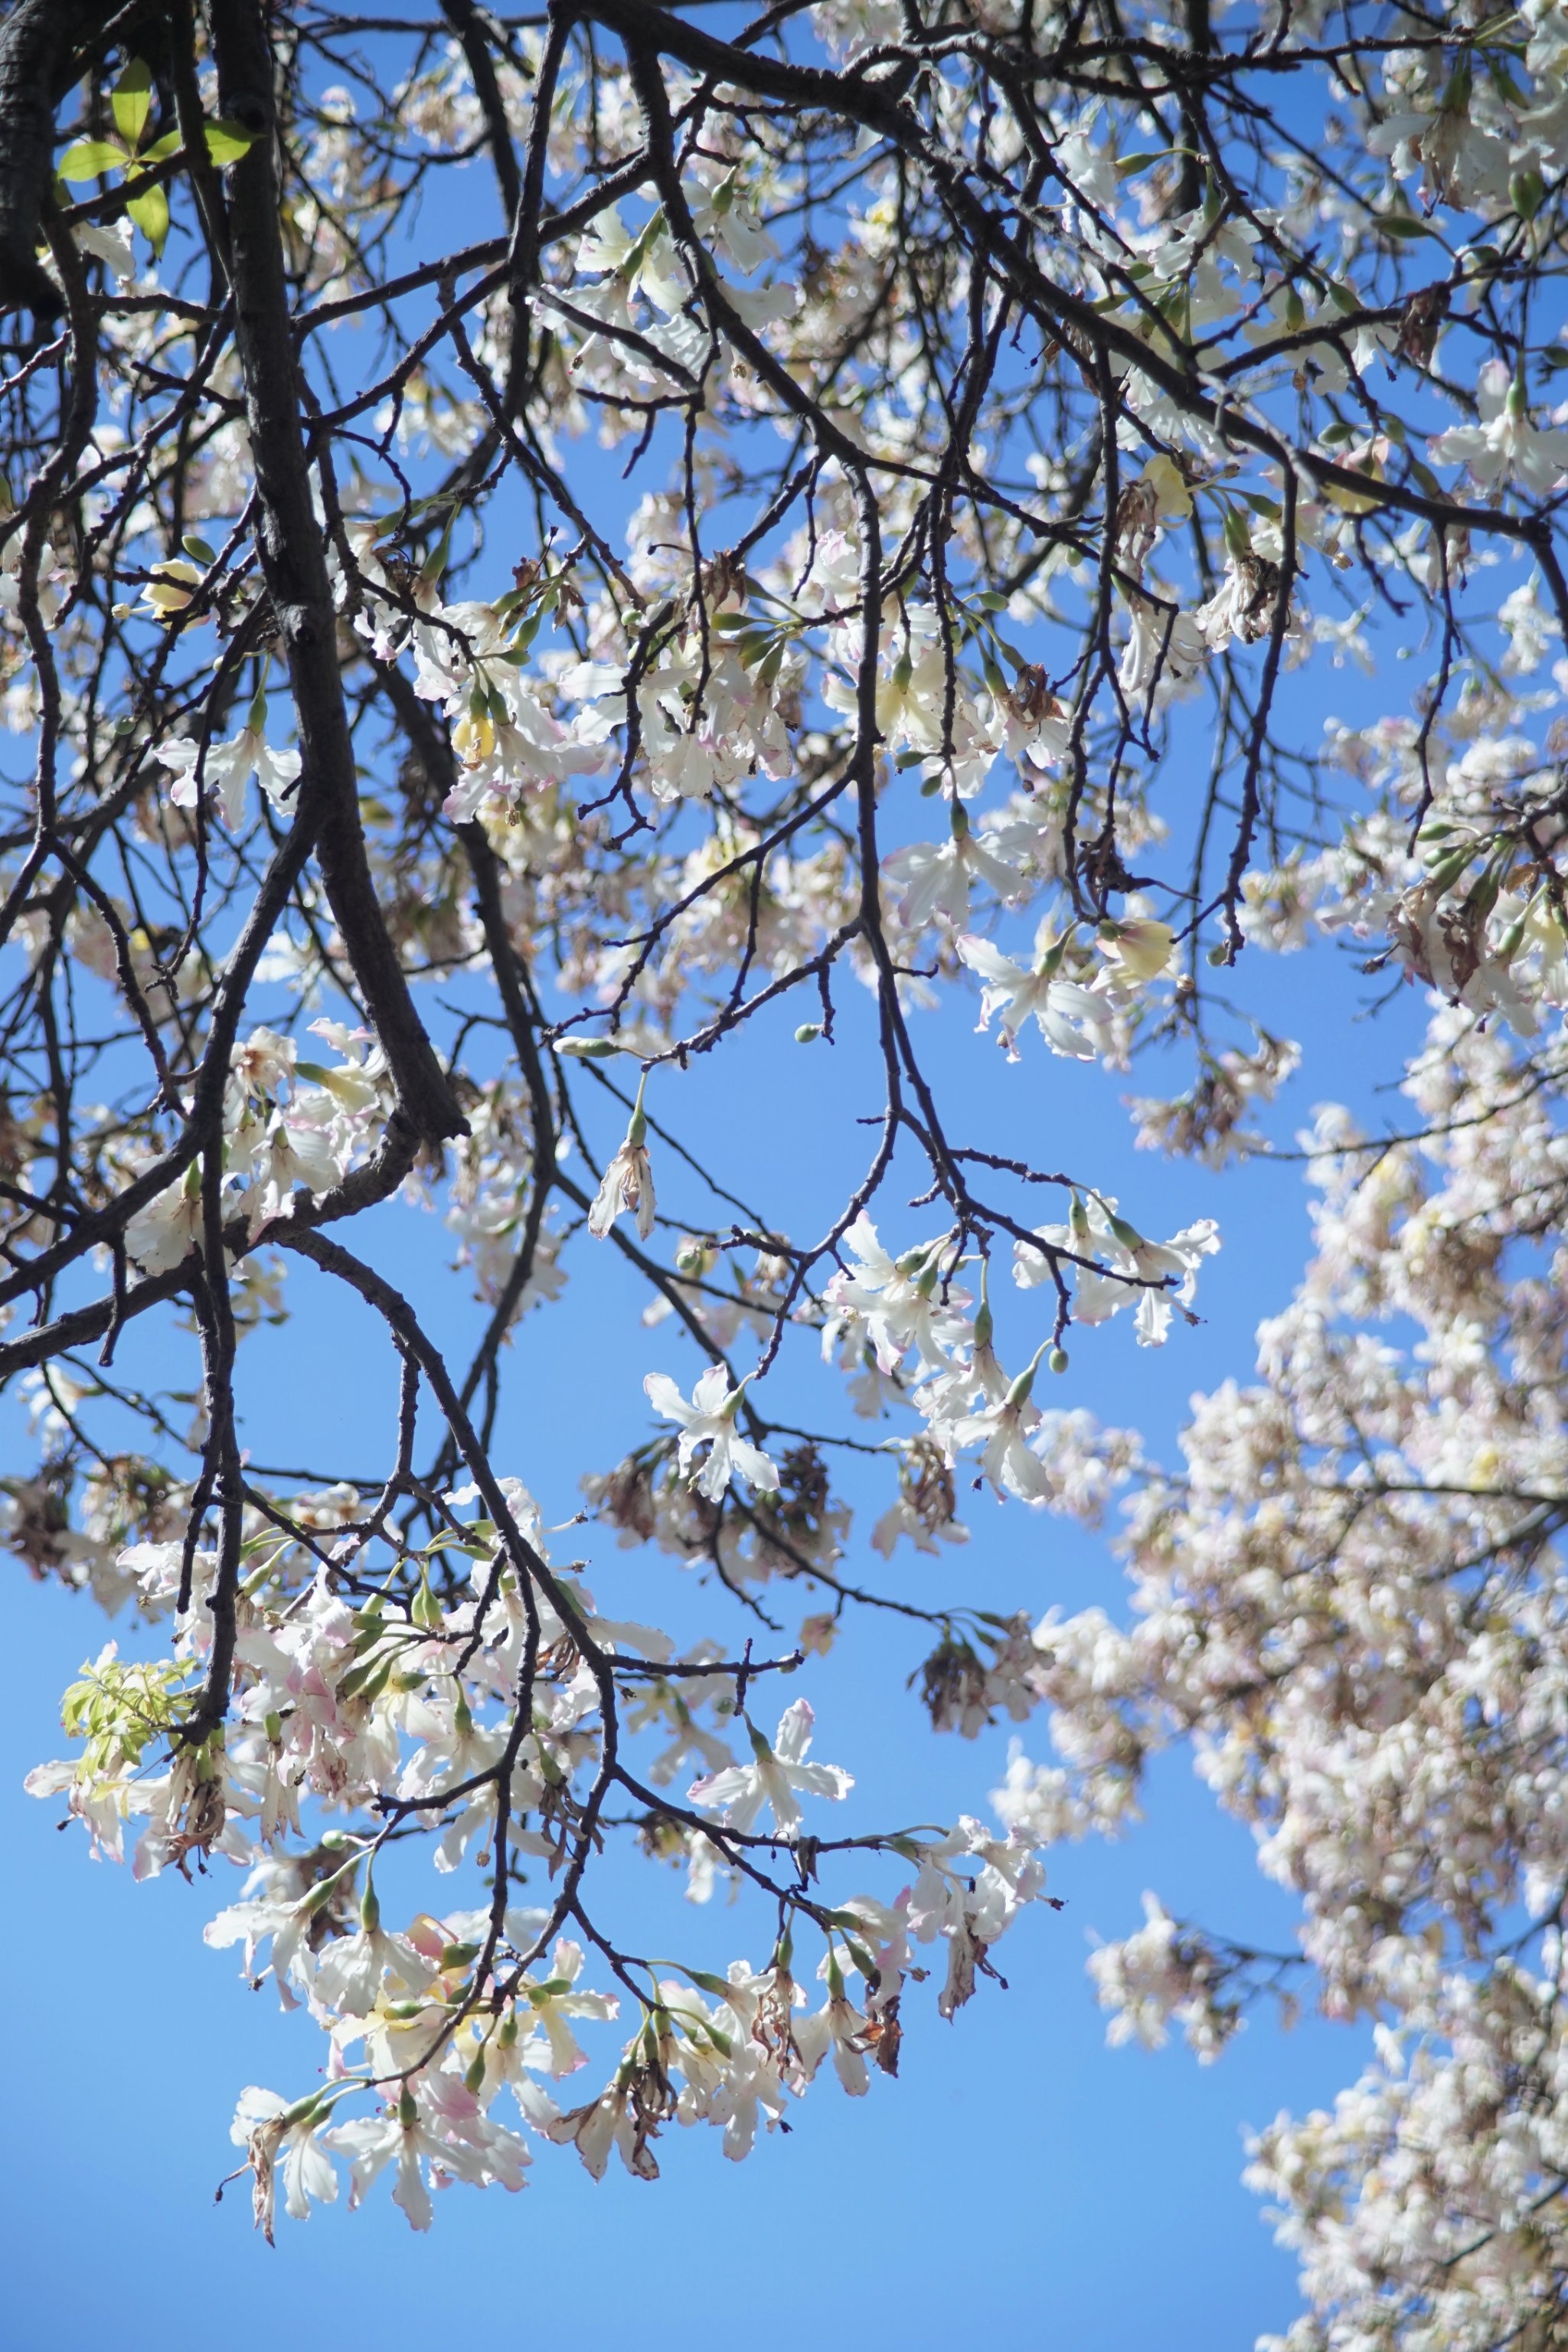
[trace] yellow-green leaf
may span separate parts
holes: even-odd
[[[207,150],[211,162],[219,166],[226,166],[240,160],[255,142],[256,134],[233,120],[220,119],[205,125]]]
[[[148,164],[158,163],[180,152],[183,142],[180,131],[177,128],[165,133],[141,153],[140,161]]]
[[[161,257],[169,231],[170,216],[167,198],[162,186],[153,185],[128,202],[127,210],[132,219],[148,239],[155,257]]]
[[[133,152],[139,149],[152,110],[153,79],[150,67],[142,59],[132,59],[111,94],[110,106],[116,128],[128,148]]]
[[[105,173],[121,168],[128,160],[126,153],[120,146],[106,142],[87,140],[74,142],[61,157],[58,167],[60,179],[72,183],[86,181]]]

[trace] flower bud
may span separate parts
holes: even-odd
[[[1052,1373],[1059,1375],[1066,1373],[1069,1367],[1069,1359],[1066,1350],[1059,1346],[1052,1348],[1047,1359],[1048,1367]]]
[[[693,1983],[701,1990],[727,2003],[734,1989],[727,1980],[709,1972],[693,1969],[688,1971]]]
[[[795,1042],[801,1044],[808,1044],[816,1040],[823,1033],[822,1024],[805,1023],[797,1026],[794,1034]]]
[[[1532,167],[1515,172],[1510,179],[1509,191],[1510,203],[1516,215],[1524,221],[1533,220],[1540,209],[1544,197],[1545,186],[1542,176],[1539,171]]]

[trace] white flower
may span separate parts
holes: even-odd
[[[1091,1060],[1110,1048],[1113,1009],[1104,996],[1081,983],[1058,977],[1066,942],[1053,939],[1047,923],[1042,923],[1036,943],[1037,963],[1028,971],[1013,962],[988,940],[969,934],[957,941],[959,955],[984,981],[980,1030],[986,1030],[994,1013],[1003,1013],[998,1030],[1009,1059],[1018,1060],[1016,1041],[1019,1031],[1032,1014],[1052,1051],[1066,1057]]]
[[[424,1991],[437,1973],[406,1938],[381,1929],[373,1898],[367,1897],[362,1911],[363,1925],[357,1933],[332,1940],[316,1956],[309,1979],[312,2005],[318,2011],[354,2018],[370,2017],[387,1981],[395,1999]]]
[[[951,1434],[956,1447],[982,1444],[981,1468],[999,1498],[1007,1492],[1028,1503],[1047,1502],[1055,1490],[1048,1472],[1026,1442],[1026,1431],[1039,1423],[1039,1411],[1029,1402],[1027,1389],[1017,1394],[1022,1382],[1015,1382],[1005,1400],[953,1424]],[[1032,1379],[1032,1370],[1021,1377],[1025,1382]]]
[[[758,1492],[774,1492],[779,1486],[778,1471],[767,1454],[738,1434],[734,1423],[745,1385],[731,1391],[723,1367],[714,1364],[698,1379],[689,1405],[669,1376],[654,1373],[645,1377],[644,1389],[658,1412],[681,1424],[678,1460],[697,1490],[710,1501],[719,1501],[737,1471]],[[705,1443],[710,1447],[700,1469],[693,1474],[691,1465],[698,1447]]]
[[[1128,697],[1141,698],[1152,690],[1161,700],[1184,688],[1203,667],[1209,649],[1205,635],[1194,616],[1157,607],[1148,597],[1135,593],[1130,598],[1130,634],[1119,670],[1119,684]]]
[[[226,825],[233,832],[242,824],[247,785],[254,775],[271,803],[291,816],[297,803],[295,789],[302,768],[300,752],[272,751],[252,713],[252,722],[227,741],[208,744],[203,762],[199,745],[191,738],[174,738],[155,747],[154,756],[175,776],[169,796],[175,806],[194,810],[197,797],[197,768],[200,761],[204,781],[216,794]]]
[[[648,1170],[648,1156],[641,1144],[626,1142],[610,1161],[588,1212],[588,1229],[597,1242],[604,1242],[624,1208],[637,1214],[637,1237],[644,1242],[654,1230],[654,1177]]]
[[[656,1199],[647,1150],[640,1144],[636,1145],[625,1140],[606,1169],[587,1216],[588,1232],[598,1238],[606,1238],[616,1218],[624,1212],[635,1212],[638,1236],[645,1241],[651,1235],[655,1223]]]
[[[777,257],[778,248],[771,235],[760,224],[740,191],[738,167],[730,171],[711,190],[704,188],[695,194],[692,207],[694,224],[704,243],[717,249],[743,273],[750,274],[768,259]]]
[[[285,2192],[285,2209],[291,2219],[308,2220],[311,2197],[321,2202],[335,2201],[338,2190],[336,2171],[314,2134],[321,2112],[311,2098],[291,2104],[278,2094],[254,2085],[241,2092],[229,2136],[236,2145],[245,2147],[254,2178],[253,2200],[256,2226],[262,2230],[269,2245],[274,2242],[275,2169],[281,2157]]]
[[[150,1276],[174,1269],[202,1244],[203,1208],[199,1163],[194,1163],[184,1177],[155,1196],[130,1218],[125,1228],[126,1247],[131,1255]]]
[[[473,2100],[471,2118],[443,2116],[456,2129],[440,2137],[423,2121],[413,2095],[405,2090],[397,2104],[375,2116],[351,2121],[323,2135],[323,2144],[352,2158],[350,2205],[355,2206],[388,2163],[396,2161],[397,2179],[392,2195],[416,2230],[429,2229],[434,2210],[421,2162],[479,2186],[493,2179],[510,2190],[521,2188],[523,2168],[531,2161],[521,2141],[479,2115]]]
[[[549,2071],[558,2079],[586,2063],[585,2057],[567,2021],[574,2017],[603,2021],[617,2015],[619,2002],[612,1996],[577,1990],[576,1983],[584,1956],[581,1946],[563,1937],[553,1949],[552,1977],[542,1982],[525,1976],[520,1989],[531,2010],[533,2023],[547,2046]]]
[[[972,882],[984,882],[1005,903],[1026,895],[1028,886],[1016,870],[981,845],[973,835],[962,803],[953,802],[952,811],[952,838],[944,844],[916,843],[892,854],[884,864],[884,876],[898,895],[894,905],[899,921],[911,930],[920,930],[938,913],[955,924],[967,920]]]
[[[647,1075],[645,1070],[623,1142],[606,1169],[587,1216],[588,1232],[597,1238],[605,1238],[622,1211],[635,1212],[639,1238],[647,1239],[653,1231],[656,1210],[655,1193],[645,1141],[647,1122],[642,1105]]]
[[[1136,1328],[1139,1345],[1160,1345],[1168,1335],[1174,1303],[1187,1308],[1194,1293],[1197,1269],[1203,1259],[1221,1247],[1215,1220],[1199,1220],[1162,1244],[1151,1243],[1117,1214],[1114,1201],[1098,1196],[1088,1209],[1075,1197],[1070,1223],[1036,1228],[1040,1240],[1079,1257],[1104,1260],[1110,1271],[1080,1266],[1076,1270],[1075,1320],[1086,1325],[1098,1325],[1136,1300]],[[1050,1276],[1047,1257],[1018,1242],[1015,1245],[1015,1277],[1022,1286],[1034,1286]]]
[[[840,1979],[825,2009],[801,2019],[795,2026],[795,2039],[802,2073],[807,2083],[815,2077],[824,2058],[831,2052],[836,2070],[844,2090],[854,2097],[866,2095],[869,2079],[865,2053],[868,2020],[846,1999]]]
[[[1477,392],[1481,421],[1477,425],[1451,428],[1428,443],[1428,454],[1436,464],[1467,464],[1474,480],[1488,486],[1503,484],[1511,478],[1539,496],[1552,490],[1568,467],[1568,430],[1537,428],[1530,423],[1527,399],[1523,389],[1500,360],[1492,360],[1482,368]]]
[[[1135,982],[1148,982],[1162,973],[1169,963],[1174,945],[1174,934],[1167,924],[1145,918],[1135,918],[1119,922],[1106,921],[1099,927],[1097,944],[1120,973]]]
[[[754,1759],[749,1765],[733,1765],[692,1783],[689,1799],[707,1810],[724,1812],[728,1825],[742,1834],[751,1830],[765,1802],[771,1807],[776,1833],[784,1840],[794,1840],[803,1817],[795,1791],[837,1800],[844,1800],[854,1784],[852,1776],[839,1767],[805,1762],[816,1718],[808,1702],[801,1698],[783,1714],[773,1747],[754,1727],[749,1726]]]
[[[860,1262],[833,1275],[824,1295],[835,1315],[824,1333],[825,1360],[846,1328],[863,1322],[882,1372],[890,1373],[912,1347],[924,1368],[936,1371],[945,1366],[945,1350],[967,1339],[970,1327],[959,1310],[967,1301],[967,1295],[941,1279],[944,1271],[952,1272],[948,1242],[917,1247],[896,1261],[887,1254],[868,1214],[862,1210],[843,1236],[844,1244]]]

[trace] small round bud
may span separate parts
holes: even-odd
[[[823,1034],[823,1024],[813,1023],[804,1023],[796,1027],[794,1034],[795,1042],[804,1045],[814,1042]]]
[[[1048,1369],[1055,1374],[1064,1374],[1069,1368],[1069,1359],[1066,1350],[1058,1345],[1051,1349],[1047,1359]]]

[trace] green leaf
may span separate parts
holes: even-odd
[[[182,540],[182,547],[186,555],[209,566],[216,561],[216,553],[209,542],[197,533],[185,533]]]
[[[167,198],[162,186],[150,186],[143,194],[128,200],[127,210],[132,219],[148,239],[155,257],[161,258],[170,228],[170,215]]]
[[[153,78],[150,67],[143,59],[132,59],[111,94],[110,105],[115,125],[128,149],[133,152],[138,150],[152,111]]]
[[[1379,232],[1402,241],[1407,241],[1434,235],[1435,231],[1426,223],[1413,216],[1390,214],[1373,216],[1373,225]]]
[[[165,133],[152,145],[141,152],[139,160],[147,165],[167,160],[182,151],[183,143],[181,133],[177,128]]]
[[[83,182],[108,172],[121,169],[128,160],[126,152],[118,145],[100,141],[80,141],[70,146],[61,157],[58,167],[59,178],[71,183]]]
[[[249,131],[237,121],[225,118],[205,124],[205,133],[209,158],[216,166],[226,166],[241,160],[254,143],[258,134]]]

